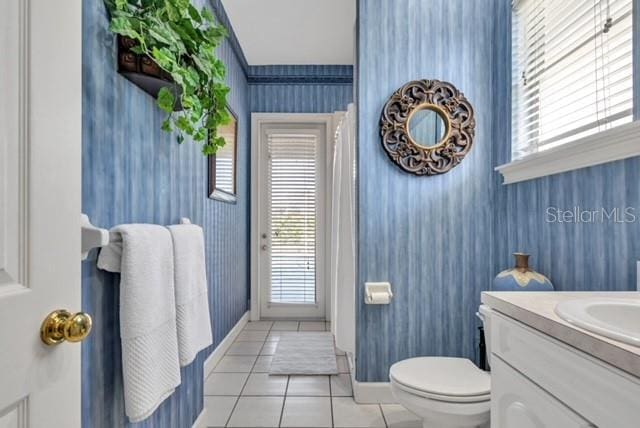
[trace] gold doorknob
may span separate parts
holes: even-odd
[[[41,340],[47,345],[56,345],[65,341],[72,342],[79,342],[83,340],[90,334],[92,327],[92,320],[90,316],[83,312],[72,314],[68,311],[60,309],[52,312],[46,317],[41,326]]]

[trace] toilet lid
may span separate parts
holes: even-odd
[[[408,388],[441,396],[458,397],[471,397],[482,396],[490,394],[490,375],[477,367],[469,359],[441,357],[419,357],[404,360],[394,364],[390,369],[390,376],[393,381]]]

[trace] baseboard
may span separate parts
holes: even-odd
[[[207,410],[204,406],[202,410],[194,422],[192,426],[192,428],[205,428],[206,426],[205,422]]]
[[[250,311],[247,311],[230,331],[226,336],[209,356],[204,363],[204,378],[206,379],[211,373],[215,367],[225,354],[231,345],[243,329],[249,320],[250,315]]]
[[[390,382],[358,382],[355,378],[355,366],[352,354],[347,354],[353,392],[355,403],[364,404],[396,404],[397,402],[393,396],[391,390]]]

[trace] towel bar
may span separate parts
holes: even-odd
[[[81,214],[81,226],[82,234],[81,242],[82,260],[86,260],[91,249],[103,247],[108,245],[110,241],[110,235],[108,230],[96,227],[90,221],[86,214]],[[180,224],[191,224],[190,218],[182,217],[180,220]]]
[[[103,247],[109,244],[109,231],[105,229],[99,228],[91,224],[90,220],[86,214],[81,214],[81,253],[82,261],[86,259],[90,250],[94,248]]]

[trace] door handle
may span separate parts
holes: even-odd
[[[62,309],[58,309],[50,313],[45,319],[42,324],[40,333],[41,339],[45,344],[50,346],[59,344],[65,341],[72,342],[79,342],[83,340],[90,334],[92,327],[92,320],[90,316],[84,312],[80,312],[73,314],[68,311]]]

